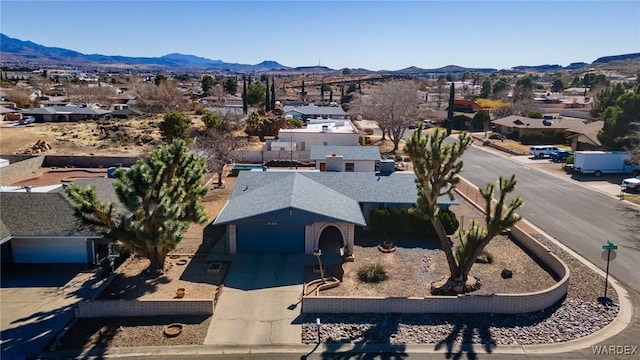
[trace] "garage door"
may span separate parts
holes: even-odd
[[[11,239],[12,249],[14,263],[89,263],[88,256],[87,240],[79,239]]]
[[[238,225],[236,229],[236,248],[239,253],[255,252],[272,253],[304,253],[304,226],[272,226]]]

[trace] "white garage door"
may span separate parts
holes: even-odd
[[[87,241],[84,239],[11,239],[12,246],[13,262],[16,263],[89,263],[88,256]]]

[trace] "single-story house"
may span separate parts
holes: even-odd
[[[310,160],[315,162],[316,169],[323,171],[365,172],[375,172],[376,166],[379,162],[381,158],[378,146],[323,146],[315,145],[311,147],[310,156]]]
[[[332,172],[302,171],[296,172],[244,171],[239,174],[233,193],[218,216],[213,222],[213,226],[226,225],[226,233],[223,238],[225,251],[230,254],[252,252],[313,254],[314,249],[320,248],[334,254],[341,249],[353,252],[355,227],[366,227],[373,209],[388,208],[409,208],[416,203],[417,195],[414,173],[393,173],[384,176],[371,172]],[[447,196],[442,196],[438,203],[443,208],[458,203]]]
[[[69,122],[85,120],[111,120],[111,111],[89,108],[91,107],[65,106],[55,106],[53,107],[45,107],[26,110],[21,111],[24,115],[34,116],[36,122]]]
[[[337,106],[322,106],[309,105],[305,106],[300,106],[296,107],[290,106],[284,106],[283,111],[285,112],[285,116],[289,116],[294,118],[301,119],[305,122],[309,119],[319,118],[326,119],[345,119],[347,114],[341,107]]]
[[[472,100],[460,99],[454,99],[454,112],[473,113],[480,111],[482,108],[479,104]]]
[[[112,118],[117,119],[122,119],[135,118],[143,115],[143,113],[139,111],[126,107],[122,107],[120,108],[115,110],[111,112],[111,114]]]
[[[579,130],[575,130],[575,135],[571,135],[571,146],[573,151],[579,151],[602,150],[602,145],[598,139],[597,135],[602,129],[604,125],[604,121],[594,121],[586,124]]]
[[[517,133],[519,137],[526,133],[535,132],[540,132],[544,130],[566,130],[576,132],[580,130],[584,125],[585,120],[572,118],[552,119],[538,119],[530,118],[518,115],[512,115],[510,116],[494,120],[491,122],[495,127],[495,131],[505,135],[511,132]]]
[[[110,240],[105,238],[96,229],[81,224],[74,216],[74,202],[65,195],[62,184],[39,189],[27,187],[21,191],[3,192],[0,197],[0,243],[1,263],[74,263],[95,264],[106,254]],[[74,183],[81,186],[94,185],[99,199],[119,204],[112,183],[113,179],[103,178],[76,180]],[[124,211],[121,206],[118,211]]]

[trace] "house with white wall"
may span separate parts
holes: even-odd
[[[311,147],[310,156],[310,160],[316,163],[316,169],[321,171],[352,172],[375,172],[377,164],[381,158],[378,146],[323,146],[315,145]]]
[[[295,151],[309,151],[313,145],[328,146],[359,146],[359,131],[350,120],[313,119],[308,122],[304,128],[298,129],[281,129],[278,133],[278,142],[296,143]]]

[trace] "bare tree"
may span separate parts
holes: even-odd
[[[218,187],[222,186],[222,182],[224,166],[228,161],[230,153],[235,150],[243,147],[246,143],[245,139],[233,135],[233,131],[239,127],[239,116],[228,112],[218,116],[219,121],[216,122],[216,125],[205,130],[198,135],[194,141],[192,147],[195,151],[205,157],[208,171],[217,174],[218,178]]]
[[[418,111],[419,101],[417,94],[418,88],[416,83],[412,81],[392,81],[383,83],[372,89],[371,96],[361,97],[359,104],[361,113],[368,119],[376,120],[384,134],[388,134],[394,145],[393,151],[399,150],[399,143],[406,129],[411,123],[415,121]]]
[[[70,100],[75,103],[87,105],[93,103],[98,103],[105,106],[110,106],[113,101],[111,98],[116,94],[114,88],[107,86],[98,86],[76,85],[69,84],[65,90]]]
[[[181,94],[171,81],[164,81],[157,85],[150,83],[138,83],[134,84],[134,92],[136,96],[136,108],[144,112],[151,113],[164,113],[170,111],[183,111],[187,109],[187,103]]]

